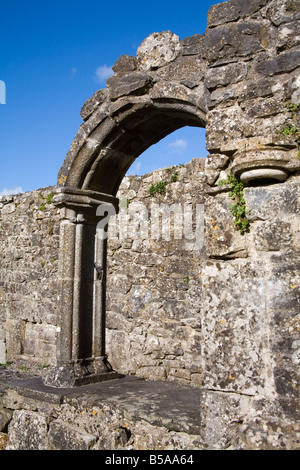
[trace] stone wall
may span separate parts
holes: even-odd
[[[126,211],[121,209],[117,222],[121,230],[108,244],[107,325],[108,354],[113,367],[124,372],[149,378],[175,380],[199,386],[201,382],[202,359],[201,354],[201,277],[199,273],[204,251],[204,196],[203,188],[205,180],[204,167],[205,159],[198,158],[183,167],[172,167],[140,177],[125,177],[118,193],[121,202],[127,202],[128,224],[128,237],[123,234],[125,225],[124,215]],[[187,225],[184,221],[184,213],[190,214],[194,226],[199,225],[197,233],[194,228],[189,239],[183,232]],[[149,188],[161,182],[165,183],[165,194],[150,195]]]
[[[146,206],[150,215],[151,204],[159,204],[161,208],[177,203],[194,205],[193,218],[196,204],[202,209],[203,232],[199,238],[199,246],[191,250],[190,242],[185,239],[176,240],[172,232],[170,241],[152,239],[144,231],[122,240],[118,237],[109,243],[107,326],[108,354],[113,366],[124,373],[135,374],[148,378],[167,379],[215,389],[273,396],[279,394],[297,396],[299,287],[299,219],[294,215],[299,213],[299,176],[293,176],[283,184],[245,188],[244,192],[250,223],[250,231],[241,236],[234,226],[234,219],[229,208],[228,188],[213,195],[204,183],[210,171],[208,159],[196,159],[182,168],[172,168],[158,171],[144,177],[126,177],[120,188],[120,200],[130,202],[132,213],[139,215]],[[149,196],[149,187],[160,181],[167,181],[165,195]],[[285,352],[278,352],[283,341],[285,345]],[[176,182],[172,182],[172,176],[178,174]],[[222,172],[218,179],[225,177]]]
[[[48,187],[28,193],[11,196],[3,196],[0,200],[0,236],[1,252],[0,287],[0,362],[14,361],[18,358],[35,360],[40,364],[48,364],[55,360],[55,339],[57,323],[57,272],[59,235],[58,212],[51,203],[53,187]]]

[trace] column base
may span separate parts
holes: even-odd
[[[43,380],[44,385],[52,387],[63,388],[69,388],[91,384],[119,378],[121,375],[117,372],[111,369],[110,365],[106,362],[106,358],[99,358],[92,360],[82,360],[58,365],[53,369],[49,373]]]

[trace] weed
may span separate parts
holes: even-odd
[[[286,111],[284,112],[289,113],[289,117],[290,123],[289,123],[282,129],[277,132],[280,133],[278,134],[295,137],[294,138],[297,144],[298,150],[298,157],[300,160],[300,131],[298,126],[299,122],[300,103],[296,104],[290,103],[285,103]]]
[[[166,192],[166,182],[162,181],[159,181],[155,186],[152,184],[149,189],[149,192],[151,196],[155,196],[153,195],[158,194],[164,195]]]
[[[228,175],[226,180],[218,182],[219,186],[222,186],[229,183],[231,187],[231,191],[229,192],[229,196],[233,202],[229,204],[229,208],[233,215],[235,219],[235,225],[242,235],[248,230],[250,223],[246,215],[246,205],[243,193],[244,188],[243,183],[239,182],[234,175]]]
[[[49,193],[46,199],[46,204],[50,204],[54,195],[52,194],[54,193]]]
[[[49,193],[46,198],[42,193],[39,193],[39,196],[43,201],[39,208],[40,211],[44,211],[46,208],[46,204],[50,204],[54,195],[53,193]]]
[[[171,175],[171,180],[172,182],[176,182],[178,179],[178,172],[176,171],[175,173]]]
[[[13,361],[8,361],[5,363],[0,363],[0,366],[5,367],[6,367],[13,363]]]

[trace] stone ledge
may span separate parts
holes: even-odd
[[[184,386],[164,381],[146,381],[139,378],[128,376],[122,376],[121,378],[105,382],[81,386],[76,388],[55,388],[44,385],[41,377],[35,377],[24,379],[10,379],[6,381],[0,378],[0,387],[7,391],[12,390],[18,394],[20,405],[24,397],[39,402],[44,402],[59,405],[75,401],[82,402],[88,407],[106,404],[114,406],[131,417],[135,420],[144,420],[155,426],[166,427],[171,431],[182,432],[189,434],[198,435],[200,431],[200,411],[201,389]]]

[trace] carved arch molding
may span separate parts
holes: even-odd
[[[101,205],[118,210],[117,192],[123,177],[136,158],[152,145],[170,133],[184,126],[207,127],[207,149],[211,156],[224,155],[226,164],[237,177],[249,182],[265,178],[275,182],[283,181],[292,173],[299,170],[295,143],[272,132],[272,122],[268,123],[268,113],[263,114],[261,108],[252,109],[252,116],[243,108],[242,92],[245,99],[267,95],[268,86],[263,84],[280,71],[280,67],[288,68],[290,93],[295,93],[295,71],[300,58],[297,52],[282,53],[280,62],[274,50],[274,26],[267,14],[267,5],[274,3],[266,0],[254,1],[246,5],[242,0],[232,0],[213,6],[208,15],[208,28],[204,36],[197,34],[182,41],[170,31],[150,34],[138,48],[136,57],[121,56],[113,67],[114,75],[107,80],[107,88],[96,92],[84,105],[81,111],[83,121],[59,172],[56,192],[53,202],[60,208],[61,222],[60,230],[59,325],[57,348],[57,366],[44,381],[48,385],[62,387],[79,385],[117,377],[106,358],[105,345],[106,241],[100,221],[103,215],[97,215],[97,208]],[[260,129],[260,119],[264,119],[264,126]],[[271,131],[266,138],[268,124]]]

